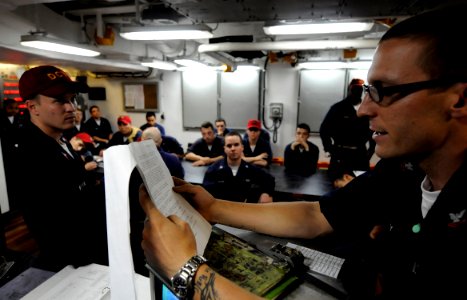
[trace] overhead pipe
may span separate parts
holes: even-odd
[[[360,49],[368,48],[369,49],[376,48],[379,40],[364,40],[354,39],[352,40],[333,40],[301,41],[282,41],[260,42],[252,43],[238,42],[231,42],[211,44],[203,44],[198,47],[198,52],[202,53],[211,52],[247,51],[289,51],[312,50],[339,49],[357,48]]]
[[[231,59],[230,59],[227,57],[223,56],[223,55],[216,52],[208,52],[205,54],[220,62],[224,64],[230,66],[234,71],[237,67],[237,63]]]
[[[102,15],[101,13],[96,13],[96,36],[102,38],[104,35],[104,24],[103,20]]]

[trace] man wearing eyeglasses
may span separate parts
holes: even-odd
[[[28,70],[20,77],[19,90],[29,112],[30,120],[19,133],[18,154],[18,173],[15,179],[22,185],[16,192],[19,196],[21,209],[27,226],[38,244],[40,253],[33,266],[52,271],[58,271],[68,265],[81,266],[92,262],[106,263],[107,248],[106,244],[104,198],[94,187],[86,182],[84,162],[63,137],[63,131],[74,127],[76,106],[76,94],[84,88],[79,83],[72,81],[64,71],[52,66],[40,66]]]
[[[358,111],[358,116],[367,117],[376,143],[375,153],[381,158],[374,169],[355,178],[344,187],[324,196],[319,202],[293,202],[258,205],[217,200],[200,187],[175,179],[175,191],[185,196],[209,222],[219,223],[281,237],[311,239],[333,233],[351,242],[340,247],[341,255],[346,259],[339,275],[350,295],[349,299],[465,299],[467,276],[467,52],[460,44],[467,31],[466,13],[467,6],[465,2],[419,14],[394,25],[381,38],[368,73],[367,92]],[[166,218],[156,210],[148,195],[142,191],[140,201],[148,216],[143,235],[143,245],[148,261],[170,279],[197,252],[193,235],[186,228],[186,224],[174,216]],[[213,294],[219,299],[258,299],[211,269],[209,263],[200,262],[193,274],[194,299]]]
[[[339,169],[343,168],[366,171],[370,168],[370,160],[374,152],[375,144],[373,140],[367,117],[357,117],[357,110],[362,101],[363,85],[364,81],[361,79],[352,79],[348,86],[348,92],[347,97],[331,106],[320,127],[320,135],[326,155],[331,158],[328,172],[331,178],[335,179]]]

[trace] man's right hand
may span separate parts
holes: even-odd
[[[183,265],[191,257],[196,254],[196,241],[189,225],[178,217],[174,215],[166,217],[160,213],[151,200],[144,186],[139,189],[139,198],[141,206],[146,213],[147,219],[144,225],[142,246],[147,260],[150,265],[161,271],[166,278],[171,278]]]
[[[208,192],[200,185],[194,185],[176,177],[173,176],[174,184],[173,190],[178,193],[182,195],[204,218],[209,222],[215,222],[213,214],[213,207],[217,200]]]
[[[204,160],[198,160],[196,161],[195,161],[191,164],[194,166],[205,166],[206,164]]]

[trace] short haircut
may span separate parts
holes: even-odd
[[[381,44],[390,39],[407,39],[424,43],[425,50],[416,64],[433,79],[441,78],[456,79],[463,81],[467,81],[467,56],[465,53],[465,48],[458,45],[467,31],[467,23],[465,20],[465,13],[467,10],[467,3],[459,3],[456,5],[447,5],[441,8],[429,11],[404,20],[396,24],[392,27],[384,34],[379,43]]]
[[[297,125],[297,128],[300,128],[306,130],[309,134],[311,130],[308,124],[304,123],[301,123]]]
[[[89,109],[89,113],[91,114],[93,109],[96,108],[99,110],[100,110],[98,106],[96,105],[92,105]]]
[[[240,133],[236,131],[231,131],[227,133],[224,137],[225,138],[232,136],[237,136],[240,140],[242,143],[242,137]]]
[[[361,96],[363,89],[364,80],[363,79],[355,78],[353,79],[352,79],[348,86],[348,93],[351,94]]]
[[[146,112],[146,120],[148,117],[152,117],[152,116],[156,117],[156,116],[155,112],[153,112],[149,111],[151,112]]]
[[[209,129],[210,127],[213,131],[214,129],[214,127],[212,123],[208,121],[205,122],[201,124],[201,128]]]
[[[160,130],[156,127],[147,127],[142,133],[141,140],[144,140],[151,139],[155,141],[162,138],[161,135]]]
[[[215,120],[215,123],[219,122],[223,122],[226,126],[226,122],[225,119],[221,118],[219,118]]]

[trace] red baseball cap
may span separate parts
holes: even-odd
[[[254,119],[250,119],[248,122],[247,127],[247,129],[254,128],[261,129],[261,122],[258,120]]]
[[[120,123],[120,122],[126,125],[131,124],[132,122],[131,118],[129,116],[125,115],[121,116],[119,116],[117,122]]]
[[[76,93],[81,91],[85,91],[86,86],[83,83],[72,81],[70,77],[62,70],[56,67],[48,65],[32,68],[24,72],[19,81],[19,89],[20,95],[23,100],[27,100],[32,99],[39,94],[49,97],[56,98],[68,93]]]
[[[75,137],[80,139],[85,143],[93,143],[93,139],[92,138],[88,133],[82,132],[77,134],[76,133]]]

